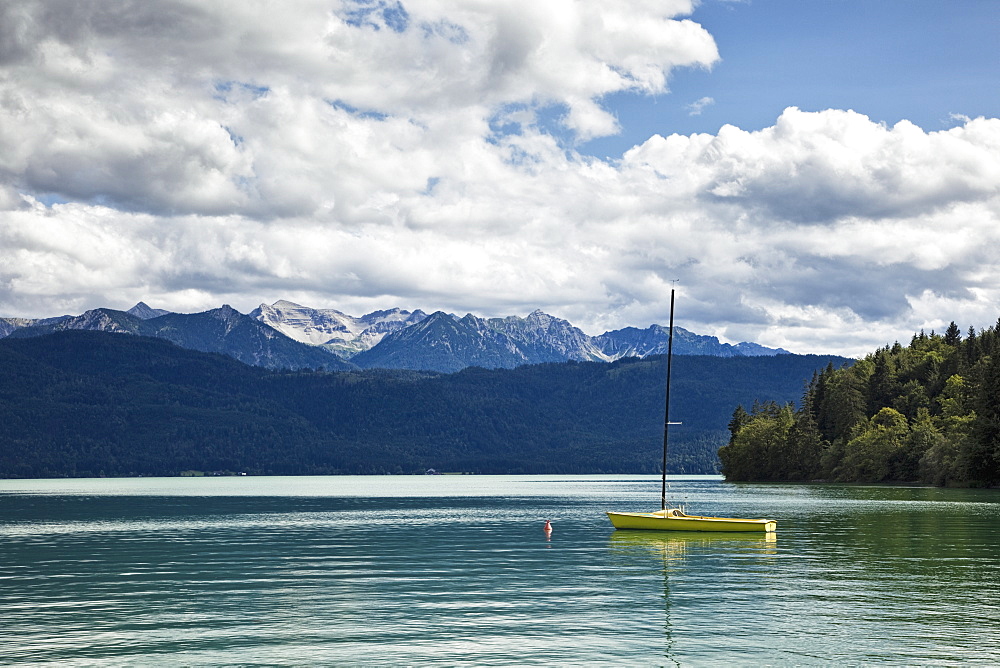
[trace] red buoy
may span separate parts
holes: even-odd
[[[551,533],[552,532],[552,528],[551,524],[549,520],[546,520],[545,523],[543,530],[547,533]]]

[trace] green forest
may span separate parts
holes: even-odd
[[[797,409],[791,403],[757,402],[749,412],[740,404],[729,422],[730,442],[719,451],[722,472],[730,481],[798,481],[825,480],[845,482],[920,482],[943,486],[993,486],[1000,482],[1000,325],[977,332],[971,326],[965,336],[953,321],[944,334],[915,334],[907,347],[898,343],[875,351],[851,366],[836,369],[833,364],[813,376]]]
[[[438,472],[507,473],[658,473],[661,460],[666,358],[625,359],[617,362],[552,363],[493,370],[471,367],[456,373],[375,370],[340,372],[274,371],[246,365],[222,355],[187,350],[160,339],[100,332],[73,331],[26,339],[3,339],[0,349],[0,477],[61,477],[173,475],[188,471],[264,474],[377,474]],[[784,355],[773,357],[735,358],[675,356],[671,417],[686,424],[671,431],[670,473],[717,473],[717,449],[725,443],[731,406],[740,402],[792,400],[801,394],[804,380],[830,363],[845,361],[835,357]]]

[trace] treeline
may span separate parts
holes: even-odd
[[[839,368],[830,365],[810,381],[797,410],[789,403],[767,402],[755,404],[749,413],[739,405],[730,419],[730,442],[718,452],[726,480],[751,481],[790,481],[827,480],[847,482],[922,482],[945,486],[992,486],[1000,482],[1000,325],[977,332],[971,326],[965,336],[953,321],[943,335],[919,333],[905,347],[898,343],[878,350],[851,366]]]
[[[354,474],[419,473],[431,468],[444,472],[505,473],[657,473],[660,466],[665,358],[628,359],[613,363],[555,363],[494,370],[471,368],[452,374],[407,371],[277,372],[245,365],[223,356],[186,350],[160,339],[74,330],[31,339],[0,340],[0,477],[175,475],[185,470],[243,472],[254,474]],[[727,437],[726,426],[733,404],[756,400],[788,401],[800,393],[802,378],[840,358],[784,355],[772,358],[675,357],[672,417],[686,424],[671,431],[670,473],[717,473],[717,450]]]

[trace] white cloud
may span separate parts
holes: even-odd
[[[565,104],[567,127],[584,140],[618,131],[616,121],[595,102],[604,94],[624,90],[663,92],[670,69],[684,65],[709,65],[718,58],[713,39],[699,25],[671,17],[692,11],[691,2],[634,3],[626,9],[591,0],[546,3],[415,0],[407,3],[341,1],[335,4],[300,1],[277,10],[268,3],[72,3],[26,2],[3,9],[11,42],[0,82],[0,176],[23,190],[153,213],[239,214],[260,217],[316,213],[339,205],[321,192],[358,174],[352,159],[384,162],[383,152],[410,152],[416,146],[442,153],[452,150],[450,144],[484,140],[487,119],[508,105]],[[434,176],[406,172],[412,178]]]
[[[625,156],[630,163],[641,163],[662,172],[676,170],[679,158],[695,161],[701,179],[697,184],[701,194],[721,202],[730,202],[774,220],[823,224],[854,215],[878,218],[910,215],[963,201],[974,201],[996,197],[1000,165],[997,159],[998,119],[977,119],[948,131],[927,133],[905,120],[888,129],[855,112],[830,110],[822,113],[806,113],[792,107],[784,112],[773,127],[751,133],[726,125],[717,136],[697,135],[692,137],[654,138]]]
[[[228,303],[243,310],[280,298],[357,313],[392,306],[504,315],[544,308],[591,331],[664,321],[671,278],[680,280],[683,327],[803,352],[866,352],[941,317],[991,325],[999,299],[1000,119],[969,119],[946,131],[928,133],[905,121],[888,128],[854,112],[785,110],[772,127],[751,133],[728,125],[714,135],[654,136],[613,163],[577,155],[543,127],[542,109],[565,108],[561,123],[579,139],[615,132],[617,120],[599,101],[614,91],[665,92],[674,67],[711,65],[719,58],[710,35],[689,20],[692,2],[490,1],[353,2],[283,4],[281,13],[268,3],[19,3],[0,12],[0,236],[0,315],[55,315],[104,305],[126,308],[141,299],[160,309],[197,310]]]
[[[686,106],[689,111],[689,115],[694,116],[700,115],[705,108],[715,104],[714,98],[705,96]]]

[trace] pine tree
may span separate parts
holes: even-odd
[[[734,411],[732,418],[728,424],[728,428],[730,432],[730,438],[729,443],[731,444],[736,437],[740,429],[742,429],[750,420],[750,416],[743,407],[742,405],[738,405]]]
[[[971,368],[980,357],[980,343],[975,331],[974,327],[970,326],[967,336],[963,346],[964,352],[964,359],[966,368]]]
[[[985,484],[994,484],[1000,480],[1000,343],[995,336],[989,357],[984,358],[985,363],[980,368],[978,381],[979,389],[975,403],[976,417],[973,426],[973,441],[968,457],[968,474],[973,481]]]
[[[952,321],[946,331],[944,338],[945,343],[952,346],[957,346],[961,340],[961,333],[956,323]]]
[[[880,349],[874,354],[874,370],[868,384],[868,396],[867,415],[871,416],[877,413],[882,407],[891,406],[899,393],[900,387],[888,351]]]

